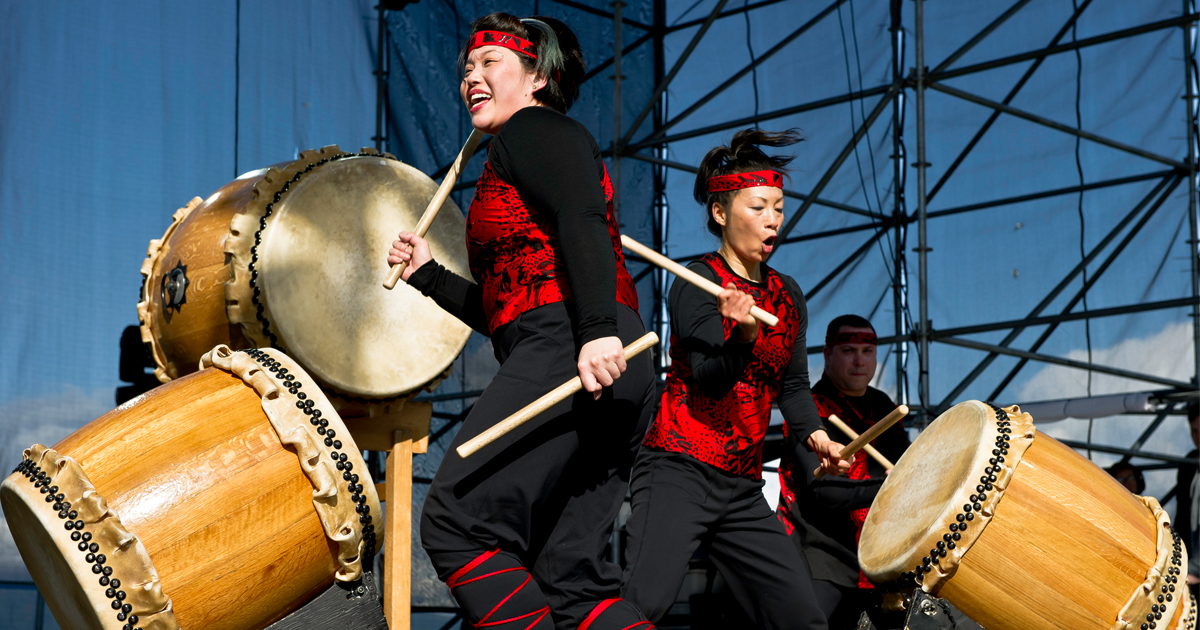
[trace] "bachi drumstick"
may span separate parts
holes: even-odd
[[[884,431],[905,417],[910,409],[905,405],[900,405],[882,420],[871,427],[845,447],[841,452],[840,459],[845,460],[868,444]],[[823,468],[817,468],[814,472],[815,478],[823,478],[826,474]]]
[[[894,468],[894,464],[885,457],[869,443],[864,445],[863,450],[873,459],[887,470]],[[852,440],[856,439],[860,437],[851,427],[835,415],[831,415],[826,419],[832,424],[848,436]]]
[[[576,376],[480,434],[457,447],[456,451],[460,457],[466,458],[485,446],[505,435],[551,407],[581,390],[583,386],[580,376]],[[627,361],[654,345],[660,340],[654,332],[649,332],[624,348],[624,356]]]
[[[424,237],[441,207],[449,195],[455,183],[475,151],[484,134],[477,129],[473,129],[462,149],[434,195],[413,231],[419,236]],[[389,290],[394,288],[407,266],[408,262],[401,262],[392,268],[383,286]]]
[[[674,274],[680,278],[709,293],[714,296],[719,295],[724,289],[717,284],[701,276],[670,259],[623,234],[621,240],[623,246],[648,261]],[[779,318],[757,306],[753,306],[750,311],[750,315],[769,327],[776,327]]]

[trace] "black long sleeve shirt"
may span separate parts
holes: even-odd
[[[579,122],[545,107],[528,107],[516,112],[493,139],[488,150],[489,163],[496,176],[516,189],[527,208],[543,217],[556,231],[558,246],[557,252],[565,268],[576,318],[576,335],[581,345],[597,338],[616,335],[616,274],[612,241],[606,224],[608,211],[603,182],[605,170],[596,141]],[[434,261],[419,267],[408,280],[410,285],[435,299],[440,306],[483,334],[490,334],[479,285],[450,271]]]

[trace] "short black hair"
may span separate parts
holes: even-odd
[[[762,151],[758,146],[782,147],[794,144],[803,140],[798,130],[792,129],[780,132],[770,132],[755,128],[738,131],[729,144],[715,147],[706,154],[699,165],[693,189],[694,198],[704,206],[706,214],[706,227],[710,233],[718,237],[722,237],[722,227],[712,216],[712,206],[717,203],[728,209],[738,190],[708,193],[708,182],[711,177],[763,170],[775,170],[787,176],[787,167],[795,156],[770,156]]]
[[[1191,422],[1196,421],[1200,416],[1200,403],[1193,402],[1188,405],[1187,412],[1188,421]]]
[[[461,79],[470,43],[476,32],[484,30],[499,31],[528,40],[534,44],[538,56],[537,60],[522,54],[517,55],[525,69],[543,75],[547,84],[532,94],[537,101],[550,108],[565,114],[577,99],[585,73],[585,63],[578,39],[572,30],[560,20],[543,16],[522,19],[504,12],[495,12],[479,18],[472,23],[471,31],[460,50],[458,64]],[[553,37],[545,30],[546,26],[553,32]]]
[[[869,328],[872,332],[876,332],[870,321],[860,316],[852,314],[845,314],[834,318],[828,325],[826,333],[827,338],[836,334],[842,326],[847,326],[855,328]]]

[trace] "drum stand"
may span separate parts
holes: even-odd
[[[384,576],[387,582],[383,587],[383,610],[390,630],[410,630],[412,521],[412,456],[427,451],[432,403],[409,401],[398,412],[388,413],[380,412],[373,416],[343,419],[357,446],[362,449],[387,452],[385,483],[376,485],[379,496],[385,503],[385,559]]]
[[[904,627],[893,630],[985,630],[972,620],[946,600],[934,597],[919,589],[915,589],[905,617]],[[875,627],[864,612],[859,622],[856,630],[892,630]]]
[[[335,582],[320,595],[286,617],[269,626],[266,630],[388,630],[373,573],[365,570],[361,580],[349,583]]]

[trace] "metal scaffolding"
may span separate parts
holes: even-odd
[[[1197,0],[1181,0],[1182,15],[1076,40],[1072,33],[1093,0],[1082,0],[1043,48],[956,67],[958,62],[1013,17],[1029,10],[1030,0],[1017,0],[932,68],[927,68],[924,0],[913,0],[908,13],[904,0],[890,0],[888,29],[892,51],[888,82],[742,117],[708,121],[701,127],[679,130],[681,124],[852,1],[833,0],[703,96],[672,114],[670,87],[693,53],[712,43],[706,40],[717,20],[767,9],[787,0],[763,0],[732,8],[717,0],[705,16],[667,25],[667,0],[649,0],[653,16],[650,24],[631,18],[620,0],[589,5],[572,0],[546,0],[614,23],[613,54],[590,69],[586,80],[613,81],[613,132],[605,153],[619,201],[622,163],[631,160],[652,165],[654,191],[649,209],[615,204],[625,222],[636,212],[648,212],[652,229],[649,245],[665,254],[671,241],[668,179],[672,173],[694,175],[697,167],[670,159],[673,143],[847,104],[864,107],[851,136],[826,164],[812,166],[821,176],[805,190],[786,189],[783,194],[799,203],[779,233],[777,248],[862,233],[864,240],[815,283],[804,287],[807,299],[838,288],[839,284],[870,251],[886,241],[894,334],[880,337],[879,344],[891,348],[897,402],[910,405],[919,428],[947,409],[1002,356],[1020,359],[1000,379],[987,399],[996,400],[1028,365],[1054,365],[1145,382],[1156,404],[1150,424],[1128,448],[1073,440],[1062,440],[1074,448],[1148,460],[1145,469],[1175,468],[1187,459],[1143,448],[1168,417],[1178,417],[1196,397],[1200,360],[1200,224],[1197,205],[1197,144],[1200,140],[1200,77],[1196,64]],[[937,329],[931,325],[929,311],[929,224],[945,218],[995,208],[1142,183],[1149,188],[1079,260],[1022,318]],[[1052,56],[1167,29],[1182,30],[1187,148],[1179,159],[1041,116],[1012,104]],[[1113,177],[933,210],[927,209],[1003,115],[1163,165],[1157,170]],[[1195,363],[1190,382],[1099,363],[1055,356],[1041,350],[1061,324],[1189,307]],[[1089,309],[1086,304],[1087,293],[1107,272],[1182,184],[1186,189],[1190,296]],[[891,209],[862,207],[827,196],[829,184],[878,121],[887,121],[890,114]],[[930,90],[991,112],[932,185],[928,185],[926,96]],[[630,255],[635,282],[648,281],[651,291],[644,314],[663,342],[655,362],[661,374],[669,367],[665,345],[671,333],[665,294],[672,280],[668,273]],[[968,348],[986,353],[946,394],[935,399],[930,388],[930,367],[938,346]],[[623,113],[622,68],[627,56],[646,46],[651,50],[654,86],[645,102]],[[948,81],[1018,64],[1026,65],[1002,99],[994,101]],[[430,442],[448,441],[481,391],[472,390],[425,395],[420,400],[464,403],[453,412],[439,406],[433,415],[444,422],[433,431]],[[814,206],[866,222],[801,234],[796,229]],[[696,29],[679,53],[669,58],[664,43],[668,37],[689,29]],[[968,337],[989,332],[1006,332],[1001,340],[989,344]],[[1044,328],[1032,343],[1017,347],[1024,330]],[[915,173],[915,205],[908,198],[908,172]],[[908,262],[909,246],[917,254],[915,275]],[[915,142],[915,159],[909,160],[907,142]],[[916,225],[915,243],[909,244],[909,229]],[[910,50],[916,61],[910,69],[905,62]],[[811,345],[808,354],[821,353],[822,345]],[[474,182],[460,182],[456,189],[470,189]],[[456,610],[423,606],[425,612]],[[696,255],[674,258],[684,264]],[[432,175],[440,179],[450,164]],[[910,98],[916,115],[908,118]],[[1174,488],[1162,500],[1165,504],[1175,493]],[[915,276],[916,304],[911,293]]]
[[[670,118],[665,117],[667,88],[717,18],[775,3],[763,2],[727,11],[719,0],[705,19],[688,22],[687,26],[701,25],[667,74],[660,79],[651,99],[608,151],[614,160],[633,159],[655,164],[662,171],[696,172],[695,167],[666,159],[671,143],[850,102],[874,101],[853,135],[809,191],[786,190],[785,195],[801,202],[780,232],[779,243],[783,245],[870,230],[872,234],[820,281],[805,290],[809,299],[832,284],[890,232],[895,248],[891,278],[896,334],[879,340],[895,347],[897,398],[918,410],[920,425],[948,408],[1001,355],[1020,357],[988,398],[995,400],[1029,362],[1057,365],[1136,380],[1167,389],[1163,394],[1195,391],[1200,365],[1200,273],[1197,262],[1196,144],[1197,104],[1195,45],[1197,13],[1194,0],[1183,0],[1183,15],[1074,41],[1064,41],[1092,0],[1083,0],[1045,48],[954,68],[959,59],[1029,4],[1029,0],[1018,0],[934,68],[926,68],[923,0],[913,0],[914,24],[903,25],[903,0],[891,1],[892,70],[890,83],[672,134],[673,128],[838,9],[846,0],[836,0],[701,98]],[[929,325],[927,222],[946,216],[1143,181],[1156,182],[1152,190],[1123,217],[1023,319],[938,330]],[[1186,159],[1180,160],[1040,116],[1010,104],[1048,57],[1172,27],[1184,29],[1184,71],[1188,109]],[[1002,114],[1165,165],[1164,170],[1120,177],[929,212],[928,205]],[[1038,352],[1061,323],[1191,305],[1196,368],[1190,383],[1092,362],[1067,359]],[[1180,184],[1186,184],[1192,297],[1078,312],[1075,308]],[[892,116],[893,208],[887,215],[822,198],[823,191],[889,104]],[[925,95],[928,89],[990,109],[990,115],[931,188],[927,188]],[[932,400],[929,383],[930,347],[934,343],[986,351],[986,356],[941,399]],[[949,79],[1032,61],[1001,102],[946,84]],[[813,205],[871,218],[869,223],[799,236],[791,234]],[[906,250],[907,230],[916,223],[918,314],[911,318]],[[904,118],[908,94],[915,99],[916,161],[906,164]],[[664,272],[645,271],[656,276],[654,324],[665,340],[667,327],[662,299],[666,280]],[[641,25],[654,45],[656,63],[662,65],[662,36],[686,26],[667,27],[657,17],[654,25]],[[1109,451],[1175,462],[1178,458],[1138,450],[1161,421],[1152,425],[1134,448]],[[916,172],[916,212],[909,212],[905,200],[906,168],[910,165]],[[656,206],[657,230],[654,246],[661,251],[669,236],[666,213]],[[915,349],[918,358],[916,403],[910,403],[908,354]],[[1027,349],[1012,347],[1020,334],[1034,325],[1047,327]],[[988,344],[963,337],[970,334],[1001,330],[1009,332],[1000,342]],[[915,68],[903,71],[907,32],[914,35]],[[636,131],[651,111],[656,115],[652,129],[638,140]],[[1183,412],[1183,407],[1165,403],[1162,414]],[[1050,306],[1069,294],[1066,306],[1050,313]],[[809,353],[819,353],[822,346],[809,346]],[[666,200],[660,188],[655,198]]]
[[[664,185],[670,171],[695,174],[696,167],[667,159],[672,143],[838,105],[874,100],[871,109],[813,187],[807,191],[785,190],[785,195],[800,202],[779,233],[779,247],[870,230],[869,237],[805,293],[811,299],[841,278],[886,235],[893,241],[891,280],[895,335],[881,337],[880,344],[894,347],[897,400],[913,408],[919,426],[944,411],[1002,355],[1020,358],[988,396],[995,400],[1031,361],[1138,380],[1165,389],[1163,394],[1195,391],[1200,365],[1200,268],[1197,258],[1200,229],[1197,213],[1197,125],[1200,102],[1195,47],[1198,15],[1194,0],[1182,0],[1183,15],[1073,41],[1063,41],[1093,1],[1083,0],[1044,48],[959,67],[954,64],[1031,2],[1018,0],[932,69],[925,67],[924,0],[913,0],[913,24],[903,24],[903,0],[890,0],[890,27],[892,55],[890,83],[673,133],[672,129],[833,14],[849,0],[835,0],[681,112],[669,117],[668,88],[717,20],[770,7],[784,0],[765,0],[726,10],[727,0],[718,0],[705,17],[667,26],[665,0],[653,0],[653,23],[647,24],[622,15],[623,2],[607,3],[612,11],[567,0],[549,1],[614,21],[614,54],[588,71],[587,77],[613,80],[613,139],[604,154],[612,160],[613,181],[619,196],[621,161],[630,159],[653,164],[652,247],[663,252],[670,237],[669,204]],[[1023,318],[937,330],[930,325],[928,306],[928,221],[986,209],[1146,181],[1156,184]],[[1183,28],[1187,157],[1180,160],[1040,116],[1010,104],[1050,56],[1170,28]],[[1003,114],[1165,165],[1165,169],[930,211],[926,208]],[[1195,368],[1190,383],[1092,362],[1067,359],[1038,352],[1061,323],[1191,306]],[[1191,297],[1077,312],[1088,292],[1180,185],[1187,185]],[[890,104],[894,207],[887,214],[821,197],[822,193]],[[927,187],[925,95],[929,89],[992,110],[990,115],[935,182]],[[934,343],[986,351],[986,356],[939,400],[932,400],[929,382],[931,347]],[[623,57],[644,45],[652,48],[655,88],[628,125],[623,125],[621,91]],[[1003,99],[996,101],[947,84],[947,80],[1032,61]],[[667,272],[648,265],[634,271],[636,280],[651,279],[649,324],[666,343],[670,331],[664,298],[671,279]],[[814,205],[870,219],[867,223],[796,236],[792,232]],[[912,317],[907,253],[908,229],[916,224],[917,314]],[[699,26],[668,71],[663,39],[676,32]],[[916,160],[908,163],[905,132],[906,107],[910,93],[915,101]],[[1040,325],[1046,328],[1027,349],[1011,347],[1024,330]],[[906,197],[907,171],[911,167],[916,173],[916,210],[910,213]],[[1008,331],[999,343],[983,343],[964,336],[991,331]],[[909,356],[915,350],[918,359],[916,397],[910,394]],[[468,391],[428,397],[432,400],[470,400],[480,392]],[[912,32],[916,66],[905,70],[906,38]],[[449,431],[471,408],[436,415],[452,421],[440,430]],[[666,348],[660,348],[657,363],[660,372],[667,368]],[[1074,288],[1065,306],[1051,313],[1049,308]],[[643,138],[635,137],[647,118],[652,124]],[[624,29],[638,34],[625,46]],[[822,345],[809,346],[809,354],[820,353]],[[473,182],[461,182],[456,189],[471,189]],[[1182,413],[1182,407],[1163,406],[1172,413]],[[676,258],[683,263],[696,256]]]

